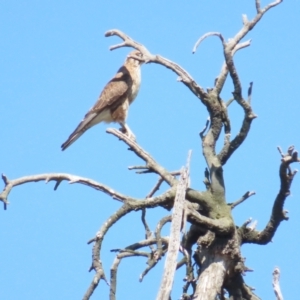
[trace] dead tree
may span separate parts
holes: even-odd
[[[30,182],[45,181],[55,181],[55,191],[62,181],[82,184],[108,194],[113,199],[120,202],[121,206],[102,226],[94,238],[87,243],[92,244],[92,262],[90,270],[96,272],[83,298],[89,300],[101,279],[110,283],[110,300],[116,299],[118,266],[123,258],[141,256],[146,257],[148,266],[142,274],[140,280],[156,265],[163,256],[167,256],[165,271],[157,299],[170,299],[174,273],[176,269],[186,266],[186,277],[181,299],[224,299],[227,292],[230,299],[259,299],[245,282],[242,275],[249,270],[245,265],[240,249],[242,244],[249,243],[263,245],[270,242],[281,222],[288,219],[284,206],[285,200],[290,193],[290,188],[296,171],[291,171],[291,163],[300,161],[297,152],[292,145],[285,153],[278,147],[281,158],[279,169],[280,183],[278,194],[274,201],[270,219],[262,231],[256,230],[250,219],[241,225],[235,224],[232,215],[232,210],[255,193],[248,191],[235,203],[227,203],[225,195],[225,187],[223,175],[223,167],[232,155],[244,142],[250,130],[252,122],[256,117],[251,107],[252,81],[245,96],[233,58],[235,52],[250,45],[250,41],[240,42],[256,25],[268,10],[280,4],[282,0],[277,0],[262,8],[259,0],[255,0],[256,16],[249,21],[246,15],[242,16],[243,26],[235,36],[227,41],[220,32],[210,32],[202,36],[196,43],[193,49],[194,53],[202,41],[208,37],[215,36],[220,40],[225,60],[219,75],[215,79],[214,86],[205,90],[179,65],[161,56],[151,54],[148,49],[119,30],[109,30],[104,36],[119,36],[124,42],[111,47],[111,51],[121,47],[131,47],[141,51],[145,63],[155,63],[167,68],[176,73],[179,79],[205,106],[209,114],[209,118],[200,134],[203,154],[207,164],[204,174],[205,191],[198,191],[189,186],[189,163],[179,172],[170,172],[156,162],[154,158],[139,145],[117,130],[108,128],[107,132],[115,136],[129,146],[129,149],[143,161],[145,165],[130,167],[138,173],[156,173],[159,178],[152,191],[143,199],[137,199],[123,194],[103,184],[90,179],[61,173],[33,175],[11,180],[4,175],[2,177],[5,186],[0,196],[6,210],[9,192],[16,186]],[[112,226],[126,215],[137,210],[141,211],[147,238],[121,249],[112,250],[117,253],[109,276],[104,272],[101,259],[101,249],[103,240]],[[145,218],[147,209],[154,209],[161,206],[168,211],[173,210],[172,215],[168,215],[158,222],[154,236],[150,231]],[[228,109],[233,100],[243,109],[244,116],[237,136],[231,137],[231,125]],[[228,74],[233,84],[233,98],[227,101],[220,96]],[[171,236],[161,236],[161,230],[167,222],[172,222]],[[217,153],[216,146],[222,131],[224,130],[223,148]],[[155,196],[164,181],[170,187],[160,195]],[[178,251],[183,252],[183,259],[177,262]],[[192,247],[197,244],[197,250],[192,254]]]

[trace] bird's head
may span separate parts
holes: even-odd
[[[143,59],[143,55],[140,51],[136,50],[133,50],[127,55],[126,62],[127,63],[133,66],[135,66],[137,67],[143,64],[146,61]]]

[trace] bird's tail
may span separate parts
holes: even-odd
[[[84,118],[77,127],[72,133],[69,137],[66,142],[64,142],[61,146],[62,151],[63,151],[73,143],[88,129],[96,124],[98,122],[94,122],[94,120],[97,115],[97,113],[93,112],[88,112],[85,116]]]
[[[84,132],[85,131],[78,132],[74,131],[69,137],[61,146],[61,150],[63,151],[77,140]]]

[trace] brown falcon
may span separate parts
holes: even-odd
[[[133,50],[127,57],[124,64],[118,71],[116,75],[107,83],[94,106],[89,110],[83,119],[74,131],[69,137],[61,146],[62,150],[64,150],[74,142],[87,130],[93,126],[101,122],[111,123],[112,122],[117,122],[122,126],[121,130],[131,138],[134,139],[134,135],[125,121],[127,116],[129,106],[136,97],[140,87],[141,77],[140,67],[143,62],[142,55],[138,50]]]

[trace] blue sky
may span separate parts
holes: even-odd
[[[190,50],[201,35],[209,31],[220,31],[226,39],[231,37],[241,28],[241,14],[246,13],[250,19],[255,15],[254,1],[156,1],[142,3],[136,0],[124,1],[12,1],[0,3],[0,66],[1,129],[0,170],[12,179],[26,175],[55,172],[64,172],[95,179],[133,197],[144,197],[155,184],[157,177],[153,175],[137,175],[126,167],[142,163],[115,137],[104,133],[108,126],[102,124],[90,130],[63,153],[60,147],[98,97],[101,90],[123,62],[130,49],[124,48],[110,52],[108,47],[121,41],[115,37],[105,38],[104,34],[108,29],[118,28],[146,46],[151,52],[164,56],[178,63],[187,70],[202,87],[211,87],[221,67],[223,60],[220,41],[213,37],[203,42],[193,56]],[[119,207],[119,203],[100,193],[83,186],[64,183],[54,192],[54,184],[39,182],[16,187],[9,196],[10,204],[7,211],[0,211],[0,238],[2,242],[0,265],[0,299],[80,299],[94,276],[88,272],[91,262],[91,246],[85,243],[95,234],[105,220]],[[246,94],[250,80],[254,82],[252,101],[254,111],[258,116],[246,141],[224,167],[227,199],[231,203],[249,190],[255,190],[257,195],[233,210],[237,226],[250,217],[258,221],[258,229],[263,229],[268,220],[279,185],[278,169],[281,158],[275,147],[280,146],[285,150],[293,143],[300,150],[299,129],[299,115],[300,107],[297,88],[300,82],[298,13],[300,9],[300,1],[286,1],[268,12],[246,39],[252,39],[252,45],[236,54],[235,61]],[[200,101],[182,84],[176,81],[176,75],[161,66],[148,64],[142,67],[142,84],[139,95],[130,109],[128,123],[135,134],[140,145],[168,170],[178,170],[185,162],[189,148],[193,150],[191,165],[192,188],[205,189],[202,182],[205,165],[201,152],[199,134],[208,115]],[[281,270],[281,288],[286,299],[292,299],[298,292],[299,281],[296,270],[300,268],[298,253],[300,242],[298,235],[300,207],[300,180],[297,174],[285,206],[289,211],[290,221],[282,223],[272,243],[266,246],[247,245],[242,248],[247,266],[255,270],[244,278],[262,299],[274,299],[270,274],[277,265]],[[141,258],[131,258],[121,262],[117,295],[119,299],[154,299],[158,289],[163,262],[140,283],[137,279],[147,265]],[[102,258],[107,276],[114,257],[108,250],[115,248],[121,248],[144,238],[144,232],[138,211],[125,218],[111,230],[104,242]],[[229,111],[235,134],[239,128],[242,110],[234,102]],[[153,231],[160,217],[168,214],[163,209],[148,212],[148,221]],[[172,298],[179,299],[184,274],[180,271]],[[108,288],[102,281],[93,298],[108,297]],[[228,81],[222,94],[223,99],[231,99],[232,83]]]

